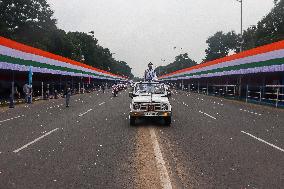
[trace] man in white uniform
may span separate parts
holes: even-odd
[[[155,70],[153,69],[153,65],[151,62],[148,64],[148,68],[149,69],[145,70],[144,79],[146,81],[153,81],[157,80],[157,78]]]

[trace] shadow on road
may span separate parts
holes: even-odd
[[[144,118],[138,118],[136,121],[136,122],[135,126],[138,127],[170,127],[166,125],[165,126],[165,121],[161,118],[152,118],[154,117],[150,118],[151,117],[147,118],[148,117]]]

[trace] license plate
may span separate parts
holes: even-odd
[[[155,106],[153,105],[148,105],[148,111],[154,111],[155,110]]]
[[[158,114],[158,112],[145,112],[145,116],[157,116]]]

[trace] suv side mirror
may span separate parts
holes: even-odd
[[[129,97],[132,98],[133,98],[133,92],[129,92]]]

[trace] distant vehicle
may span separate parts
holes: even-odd
[[[133,92],[130,92],[129,95],[132,99],[132,101],[130,105],[130,125],[135,125],[136,121],[136,119],[144,117],[157,117],[163,119],[164,119],[165,125],[170,125],[171,123],[172,108],[168,98],[168,93],[165,84],[157,82],[139,82],[134,84]]]

